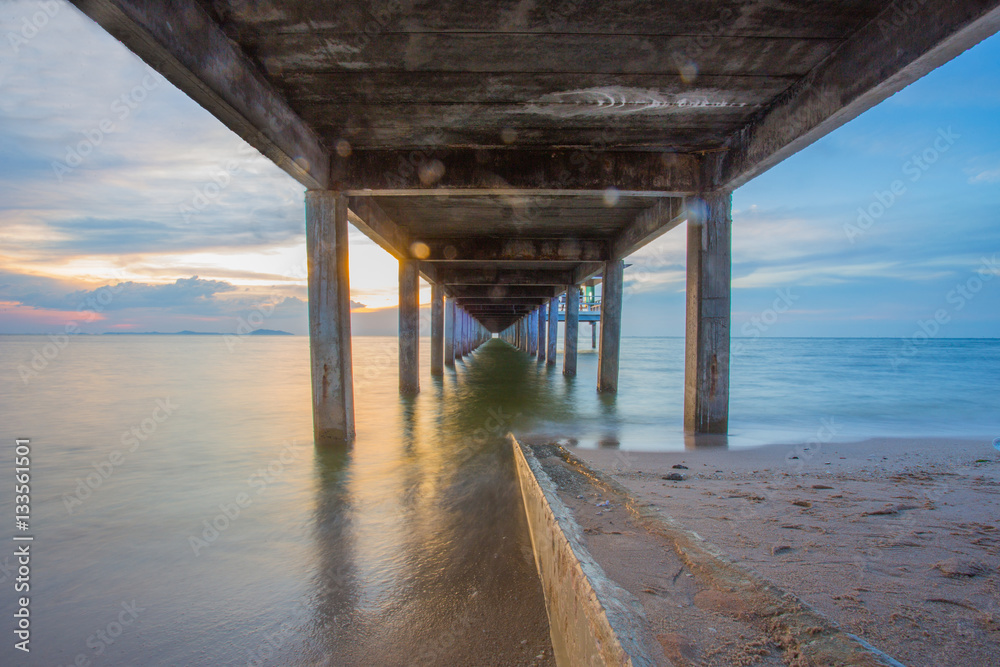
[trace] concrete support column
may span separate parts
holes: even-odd
[[[430,367],[431,375],[443,376],[444,358],[444,295],[442,287],[435,283],[432,287],[431,320],[431,338]]]
[[[546,361],[547,365],[554,365],[557,360],[557,344],[558,322],[558,297],[554,297],[549,303],[548,317],[549,317],[547,337],[547,348]]]
[[[528,341],[528,354],[534,357],[537,353],[537,330],[536,332],[537,317],[534,311],[531,311],[527,317]]]
[[[399,389],[401,394],[408,395],[419,393],[419,277],[417,260],[401,259],[399,265]]]
[[[618,388],[623,287],[624,261],[618,260],[604,263],[600,328],[600,339],[598,377],[598,391],[604,393],[616,393]]]
[[[597,349],[597,322],[592,320],[591,327],[592,349]]]
[[[687,272],[687,292],[684,425],[687,432],[724,434],[728,431],[731,292],[731,192],[718,192],[703,195],[703,203],[688,220]]]
[[[580,289],[577,285],[567,287],[566,296],[564,343],[564,355],[563,374],[567,376],[575,376],[577,371],[577,359]]]
[[[350,441],[355,436],[353,393],[347,215],[347,197],[331,191],[313,190],[306,193],[305,202],[307,236],[309,320],[314,427],[314,436],[317,443],[338,443]]]
[[[543,363],[546,359],[547,353],[546,323],[547,325],[547,304],[542,304],[537,311],[537,339],[538,361]]]
[[[444,364],[449,367],[454,367],[455,363],[455,303],[453,298],[447,298],[445,302],[445,307],[444,358]]]
[[[455,356],[456,360],[461,360],[464,352],[463,345],[464,312],[460,307],[456,306],[455,319]]]

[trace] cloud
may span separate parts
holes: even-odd
[[[969,179],[970,184],[992,183],[996,183],[1000,182],[1000,167],[982,171]]]

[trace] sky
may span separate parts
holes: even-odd
[[[248,326],[307,333],[303,187],[263,157],[68,3],[0,0],[0,334],[126,331],[238,331]],[[733,336],[876,336],[908,338],[933,329],[933,337],[998,337],[1000,331],[1000,38],[994,36],[733,193]],[[685,235],[682,225],[627,259],[623,334],[639,336],[684,335]],[[393,335],[396,329],[397,261],[351,227],[350,258],[353,333]],[[429,286],[423,285],[422,302],[429,302]]]

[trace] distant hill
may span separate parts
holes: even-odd
[[[114,331],[104,332],[104,335],[174,335],[211,336],[228,335],[218,332],[198,332],[185,330],[172,333],[168,332],[142,332],[120,331]],[[292,336],[292,333],[280,330],[259,329],[250,332],[248,335],[280,336]]]

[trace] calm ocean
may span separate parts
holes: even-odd
[[[405,401],[398,396],[394,338],[354,339],[357,440],[353,452],[317,452],[312,445],[308,339],[300,337],[246,337],[134,336],[76,337],[23,382],[18,370],[44,351],[47,337],[0,336],[0,416],[4,473],[0,491],[0,518],[14,535],[13,439],[30,438],[32,465],[31,653],[22,655],[4,645],[1,664],[70,665],[81,656],[93,665],[527,664],[550,649],[542,600],[503,435],[507,431],[575,438],[581,447],[618,446],[624,449],[682,449],[683,339],[624,339],[620,391],[614,398],[595,393],[597,356],[582,337],[579,376],[572,380],[495,340],[439,380],[429,377],[427,339],[423,340],[420,396]],[[911,350],[889,339],[764,339],[742,341],[732,366],[731,448],[815,439],[858,440],[873,436],[992,438],[1000,436],[1000,340],[934,340]],[[11,545],[0,551],[0,611],[10,628],[16,562]]]

